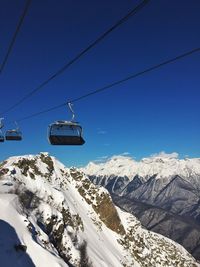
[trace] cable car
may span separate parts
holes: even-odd
[[[1,129],[2,129],[4,125],[2,121],[3,121],[3,118],[0,118],[0,142],[4,142],[4,136]]]
[[[19,128],[17,124],[17,122],[15,122],[16,126],[17,126],[16,129],[7,130],[5,134],[5,139],[8,141],[21,141],[22,139],[22,133]]]
[[[83,138],[82,137],[82,128],[79,124],[68,121],[56,121],[56,122],[50,125],[49,128],[49,142],[53,145],[83,145],[85,142]]]
[[[68,106],[70,110],[72,113],[72,117],[71,121],[57,121],[49,125],[48,136],[49,141],[51,145],[83,145],[85,142],[82,136],[82,127],[76,122],[74,122],[74,111],[72,110],[71,103],[68,103]]]
[[[0,142],[4,142],[4,136],[0,130]]]
[[[17,129],[13,129],[11,130],[7,130],[5,135],[5,139],[9,141],[21,141],[22,139],[22,135],[21,131],[20,131]]]

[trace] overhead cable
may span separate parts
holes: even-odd
[[[127,81],[143,75],[150,72],[160,68],[164,66],[177,61],[193,54],[196,53],[200,52],[200,47],[199,47],[184,53],[173,58],[169,59],[157,64],[138,72],[130,75],[122,79],[116,81],[98,89],[91,91],[83,95],[73,99],[66,101],[68,102],[62,103],[60,104],[47,109],[30,115],[17,120],[18,121],[20,122],[21,121],[27,120],[32,118],[43,114],[57,109],[67,105],[69,103],[73,103],[81,100],[88,97],[102,92],[106,90],[110,89]]]
[[[37,92],[47,85],[47,84],[65,71],[73,64],[76,62],[84,55],[95,46],[99,43],[107,36],[113,31],[133,16],[151,1],[149,0],[144,0],[130,11],[130,12],[118,21],[101,35],[93,42],[79,53],[72,59],[63,66],[47,79],[34,89],[27,94],[14,104],[7,109],[0,113],[0,115],[3,115],[8,112],[12,110],[21,104],[30,97]]]
[[[12,50],[16,40],[17,36],[24,21],[24,19],[28,11],[29,7],[31,3],[31,0],[27,0],[25,4],[25,6],[23,12],[20,17],[15,31],[13,35],[10,43],[8,47],[7,51],[0,67],[0,73],[1,75],[5,67]]]

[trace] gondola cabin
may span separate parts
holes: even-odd
[[[14,129],[12,130],[7,130],[5,135],[5,139],[8,141],[21,141],[22,139],[22,135],[21,131]]]
[[[2,130],[1,130],[4,126],[3,122],[3,118],[0,118],[0,141],[1,143],[4,142],[4,136]]]
[[[0,141],[1,143],[4,142],[4,137],[1,133],[0,135]]]
[[[57,121],[50,125],[49,124],[48,137],[50,144],[55,145],[83,145],[85,142],[82,136],[82,127],[78,124],[76,122],[66,121]]]

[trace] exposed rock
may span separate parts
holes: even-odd
[[[105,163],[98,164],[90,163],[87,167],[82,169],[95,184],[105,186],[114,197],[115,204],[137,216],[144,226],[149,229],[164,235],[180,243],[198,259],[200,259],[200,197],[200,159],[193,159],[177,160],[176,155],[168,156],[158,156],[147,158],[137,162],[127,157],[116,157],[112,158]]]
[[[5,173],[3,172],[0,182],[0,219],[6,221],[15,227],[20,237],[35,262],[42,255],[48,255],[52,262],[49,266],[59,266],[87,267],[92,265],[96,267],[106,266],[119,267],[156,267],[172,266],[181,267],[199,267],[199,265],[190,254],[179,245],[164,237],[148,231],[142,228],[140,222],[132,215],[124,212],[113,204],[112,200],[107,190],[101,187],[97,187],[81,172],[74,168],[68,169],[54,158],[47,155],[42,156],[41,154],[34,156],[14,157],[10,158],[0,170],[7,169]],[[32,178],[30,173],[34,173],[34,179]],[[44,267],[43,263],[36,267]],[[139,185],[138,179],[134,180]],[[34,254],[36,249],[39,254]],[[135,190],[139,189],[136,185]]]

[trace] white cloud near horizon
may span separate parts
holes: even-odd
[[[104,156],[100,156],[96,159],[92,161],[94,162],[101,163],[106,162],[109,158],[110,157],[106,155]]]
[[[124,156],[128,156],[132,154],[129,152],[124,152],[120,155]]]
[[[102,135],[107,134],[107,131],[103,130],[98,130],[98,132],[97,133]]]
[[[107,156],[101,156],[97,158],[101,159],[106,159],[110,156],[105,155]]]
[[[150,157],[156,157],[171,158],[178,158],[179,156],[179,154],[177,152],[167,153],[165,151],[161,151],[161,152],[150,155]]]

